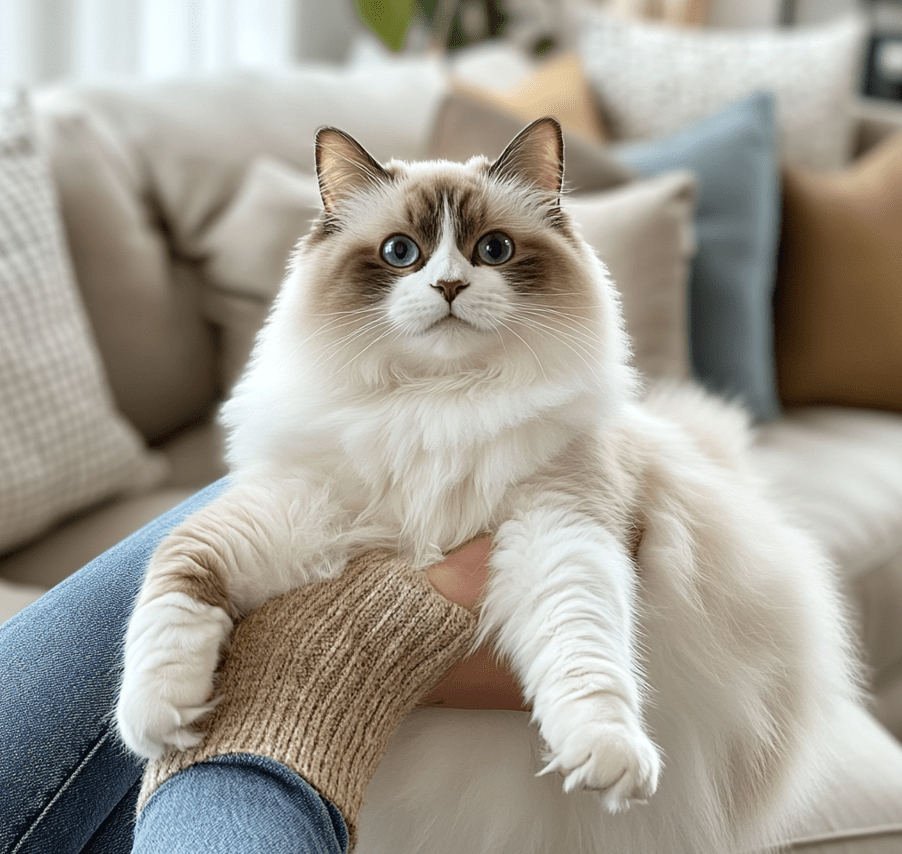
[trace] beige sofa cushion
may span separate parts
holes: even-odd
[[[86,105],[74,90],[43,94],[37,101],[44,142],[48,149],[78,283],[119,409],[150,440],[205,414],[219,392],[212,330],[201,316],[199,280],[188,263],[173,264],[148,182],[142,155],[99,112]]]
[[[79,98],[106,118],[119,137],[139,154],[144,167],[144,188],[153,192],[156,209],[176,254],[191,259],[200,258],[203,233],[236,193],[252,161],[265,154],[312,173],[315,130],[324,125],[333,125],[353,135],[380,160],[420,158],[445,86],[444,73],[438,60],[407,60],[380,67],[377,75],[365,68],[355,70],[313,66],[278,72],[244,72],[207,79],[186,79],[120,87],[84,88]]]
[[[225,475],[226,469],[222,459],[222,440],[218,425],[212,419],[181,432],[159,448],[158,453],[165,457],[169,470],[169,477],[159,488],[134,496],[127,496],[89,508],[65,521],[38,541],[0,559],[0,612],[9,611],[16,602],[27,604],[22,598],[37,589],[49,589],[123,539],[213,481]],[[7,590],[2,587],[3,580],[29,586],[29,590]],[[4,603],[4,594],[10,592],[10,600]]]
[[[137,431],[117,412],[74,278],[45,155],[36,142],[30,105],[24,95],[0,93],[0,555],[40,534],[64,516],[114,496],[153,487],[165,477],[165,461],[148,451]]]
[[[801,818],[798,829],[789,840],[788,851],[810,854],[898,854],[902,849],[902,747],[862,709],[850,706],[845,713],[843,733],[844,737],[840,744],[831,746],[836,752],[834,769],[822,794]]]

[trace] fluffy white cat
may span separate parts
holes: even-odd
[[[857,695],[848,634],[829,568],[817,547],[780,517],[745,461],[745,417],[693,390],[666,389],[643,396],[631,366],[616,292],[601,261],[580,237],[560,201],[564,150],[558,123],[546,118],[527,127],[496,161],[379,164],[351,138],[331,128],[319,131],[315,159],[325,211],[304,239],[246,372],[223,411],[232,479],[227,492],[178,527],[156,551],[128,630],[117,724],[125,743],[144,757],[197,743],[193,722],[210,708],[214,669],[235,617],[286,589],[341,572],[350,556],[385,547],[424,567],[481,532],[495,532],[490,579],[481,612],[481,631],[511,663],[534,714],[423,710],[412,715],[394,740],[370,789],[359,832],[359,852],[498,852],[725,854],[766,844],[776,837],[816,789],[838,706]]]

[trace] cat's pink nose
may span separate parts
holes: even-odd
[[[441,291],[449,304],[455,299],[458,293],[469,286],[469,282],[457,281],[445,281],[441,280],[431,286],[435,289]]]

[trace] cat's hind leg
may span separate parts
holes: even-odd
[[[612,533],[582,514],[547,505],[528,510],[499,527],[491,560],[493,569],[482,608],[482,636],[492,636],[499,652],[510,660],[551,754],[544,772],[557,771],[565,777],[565,791],[584,788],[601,790],[606,809],[616,813],[650,797],[656,789],[661,766],[661,756],[644,729],[641,713],[642,681],[637,666],[633,628],[636,603],[635,570],[628,554]]]

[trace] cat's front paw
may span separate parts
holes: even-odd
[[[662,765],[660,753],[634,718],[627,716],[625,720],[611,719],[590,708],[571,712],[568,721],[558,721],[556,730],[565,734],[552,745],[552,758],[541,774],[557,771],[564,776],[564,790],[589,789],[601,791],[604,805],[612,813],[624,811],[634,803],[646,801],[656,790]]]
[[[117,726],[123,742],[138,755],[151,759],[157,758],[170,749],[184,750],[199,743],[202,736],[192,724],[212,709],[213,678],[222,644],[231,630],[231,620],[222,609],[199,602],[181,593],[169,593],[140,606],[132,617],[126,638],[124,673],[116,713]]]

